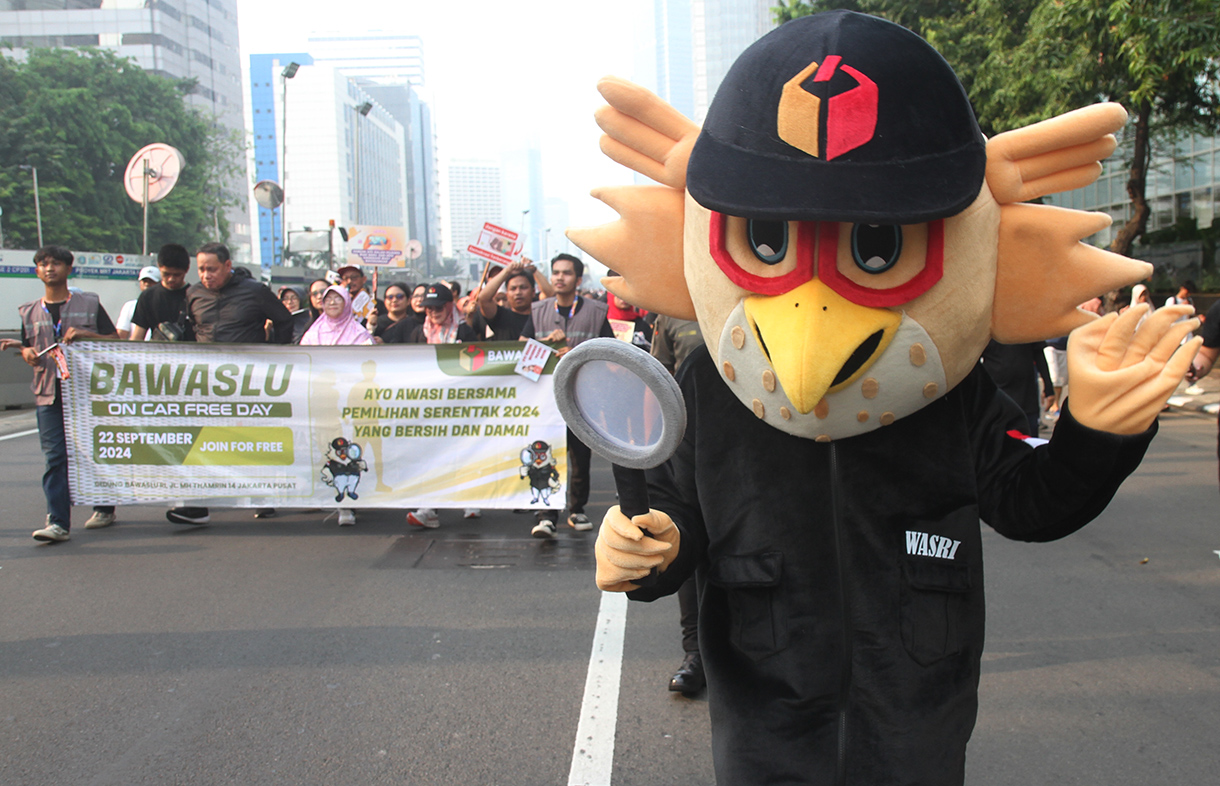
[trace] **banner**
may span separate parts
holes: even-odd
[[[405,228],[395,226],[355,225],[348,228],[347,255],[347,264],[361,266],[405,267],[406,263],[404,252],[407,244]]]
[[[557,361],[552,353],[538,382],[513,373],[525,346],[517,342],[438,345],[394,345],[321,347],[82,341],[66,347],[70,377],[63,381],[70,482],[76,504],[133,504],[166,503],[229,507],[532,508],[563,508],[566,503],[566,429],[554,403],[551,372]]]

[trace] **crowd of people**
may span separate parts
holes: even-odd
[[[284,285],[275,292],[232,263],[230,252],[222,243],[208,243],[193,254],[198,283],[187,284],[193,256],[181,245],[167,244],[158,251],[156,265],[143,268],[138,275],[139,296],[124,304],[117,324],[112,321],[96,295],[67,287],[75,257],[60,246],[45,246],[35,254],[35,272],[44,285],[44,296],[21,306],[22,338],[6,341],[4,348],[21,346],[24,360],[35,369],[34,390],[46,464],[47,520],[33,536],[44,543],[69,540],[71,527],[61,385],[63,358],[60,346],[79,338],[212,343],[268,343],[312,345],[439,344],[488,340],[509,341],[533,338],[558,344],[560,354],[592,337],[615,335],[607,316],[615,306],[580,293],[584,270],[581,259],[564,253],[552,259],[550,279],[542,275],[531,260],[522,258],[502,268],[465,297],[458,282],[418,283],[390,282],[379,291],[376,273],[371,284],[359,266],[346,266],[310,283],[307,291]],[[579,533],[593,529],[584,509],[589,497],[589,449],[568,432],[568,525]],[[176,524],[201,525],[211,521],[208,507],[180,506],[167,510],[167,519]],[[535,538],[554,538],[562,510],[539,510],[531,531]],[[440,514],[433,508],[409,511],[406,523],[419,528],[437,528]],[[97,507],[85,527],[106,527],[116,521],[113,507]],[[341,505],[337,513],[340,526],[355,524],[355,511]],[[259,508],[253,514],[260,519],[277,515],[275,508]],[[466,518],[480,517],[480,509],[466,508]]]
[[[275,293],[232,262],[228,248],[209,242],[193,255],[199,283],[187,284],[193,256],[182,245],[168,244],[159,249],[156,266],[143,267],[138,276],[139,295],[126,303],[113,322],[97,296],[68,286],[75,258],[60,246],[44,246],[34,255],[36,274],[45,287],[43,297],[21,305],[21,341],[5,339],[0,349],[20,348],[24,360],[33,368],[37,423],[46,465],[42,481],[48,510],[44,524],[32,536],[43,543],[70,539],[71,513],[61,381],[66,366],[61,347],[79,338],[318,345],[432,344],[537,339],[559,345],[559,355],[591,338],[616,336],[652,352],[672,374],[677,372],[686,356],[703,342],[698,323],[645,314],[612,294],[603,299],[581,290],[585,267],[579,258],[561,253],[551,260],[548,279],[525,257],[501,268],[465,296],[458,282],[412,283],[393,281],[380,288],[375,273],[371,285],[361,268],[349,265],[311,282],[306,290],[282,285]],[[1042,415],[1054,418],[1068,386],[1065,337],[1044,343],[988,347],[981,361],[997,382],[1027,412],[1030,435],[1037,436]],[[679,593],[684,660],[670,681],[669,689],[692,696],[705,685],[697,637],[698,591],[693,577]],[[594,528],[585,511],[589,496],[590,450],[568,430],[568,527],[580,533]],[[1194,382],[1209,373],[1220,352],[1220,301],[1209,310],[1202,331],[1205,343],[1187,379]],[[546,540],[555,537],[562,510],[537,510],[530,534]],[[1134,306],[1157,308],[1146,285],[1135,285],[1127,298],[1108,303],[1110,310],[1123,311]],[[202,525],[211,519],[205,507],[173,507],[166,518],[177,524]],[[405,514],[409,526],[428,529],[439,526],[438,510],[420,507]],[[83,526],[98,529],[116,521],[114,506],[96,506]],[[1192,304],[1193,282],[1186,281],[1164,304]],[[339,526],[353,526],[356,512],[340,504],[337,511]],[[1080,308],[1103,314],[1103,300],[1094,299]],[[277,515],[273,508],[260,508],[253,514],[260,518]],[[482,511],[467,507],[464,517],[478,518]]]

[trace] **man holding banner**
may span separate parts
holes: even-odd
[[[33,539],[44,542],[69,541],[71,507],[67,445],[65,437],[63,400],[61,380],[69,378],[67,362],[62,347],[78,338],[118,338],[114,326],[96,294],[87,292],[70,293],[67,282],[73,268],[74,255],[65,248],[52,245],[40,248],[34,255],[35,273],[44,284],[44,297],[19,306],[22,328],[21,342],[6,339],[0,342],[0,350],[21,345],[23,360],[35,370],[31,388],[35,395],[36,414],[41,445],[46,461],[43,484],[47,505],[46,526],[33,532]],[[85,526],[91,528],[108,526],[115,521],[114,506],[97,505]]]
[[[195,254],[200,283],[188,287],[186,300],[198,343],[262,343],[266,342],[266,324],[269,320],[273,326],[274,344],[291,344],[293,329],[293,316],[267,286],[252,279],[245,270],[234,271],[228,247],[219,243],[207,243]],[[167,519],[173,523],[198,525],[210,522],[210,511],[203,507],[176,507],[167,512]],[[260,508],[255,511],[256,519],[275,516],[274,508]]]
[[[583,275],[583,261],[569,254],[561,253],[551,260],[551,282],[556,295],[534,303],[531,308],[531,317],[522,330],[521,337],[547,341],[566,341],[566,346],[557,351],[560,356],[586,340],[597,337],[613,337],[614,333],[607,317],[607,304],[579,296],[578,291]],[[590,490],[589,479],[591,452],[569,429],[567,435],[569,480],[568,491],[569,510],[568,525],[576,531],[590,531],[593,525],[584,512]],[[536,538],[553,538],[556,532],[555,522],[560,511],[538,511],[531,533]]]

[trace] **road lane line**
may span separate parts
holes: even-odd
[[[610,786],[611,782],[626,616],[628,600],[624,593],[603,592],[600,605],[568,782],[568,786]]]
[[[37,434],[39,430],[35,429],[15,433],[2,436],[0,436],[0,442],[21,437]]]

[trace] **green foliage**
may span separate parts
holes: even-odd
[[[184,99],[192,84],[151,74],[106,49],[32,49],[25,63],[0,55],[0,191],[6,246],[32,249],[37,243],[32,178],[20,165],[37,166],[44,241],[80,249],[138,253],[142,242],[142,207],[127,196],[122,182],[126,165],[137,150],[153,142],[169,143],[183,153],[186,163],[176,187],[167,198],[152,205],[149,212],[149,249],[174,241],[190,248],[228,236],[223,210],[239,197],[225,192],[225,185],[234,182],[243,150],[242,138],[189,107]]]
[[[919,2],[915,0],[852,0],[836,3],[819,0],[781,0],[774,14],[779,22],[835,8],[846,8],[885,17],[920,34],[944,55],[963,81],[986,132],[993,133],[1020,127],[1099,100],[1117,100],[1133,112],[1142,104],[1151,105],[1160,122],[1210,132],[1220,127],[1220,16],[1216,0],[972,0],[968,2]]]
[[[840,6],[884,17],[918,32],[945,56],[963,82],[985,133],[993,134],[1033,123],[1102,100],[1118,101],[1134,116],[1129,129],[1130,187],[1136,215],[1116,240],[1114,250],[1126,253],[1135,237],[1143,233],[1147,212],[1144,198],[1147,164],[1158,145],[1169,151],[1173,138],[1186,132],[1213,134],[1220,131],[1220,19],[1216,0],[970,0],[966,2],[920,2],[916,0],[855,0],[833,4],[819,0],[782,0],[775,17],[781,21]]]

